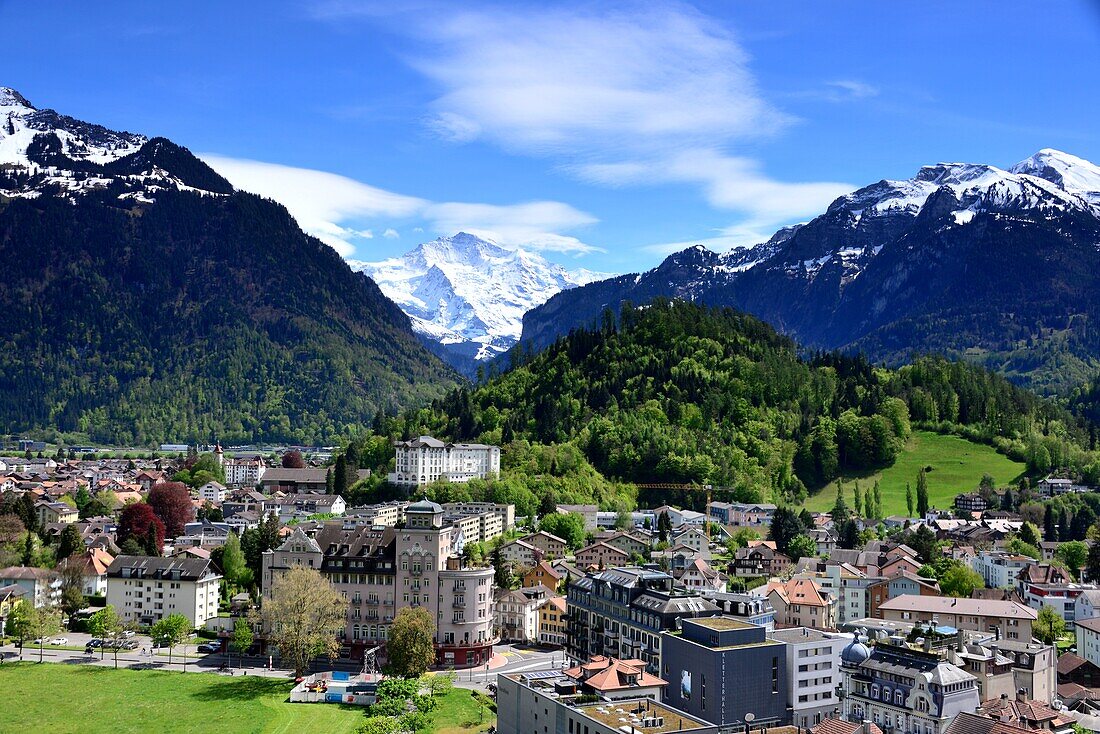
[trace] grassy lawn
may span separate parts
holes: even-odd
[[[120,670],[100,667],[6,662],[0,668],[0,687],[8,704],[0,707],[0,732],[28,731],[64,734],[77,731],[190,733],[195,732],[286,734],[305,731],[350,734],[364,719],[363,708],[330,704],[291,704],[286,701],[292,684],[288,681],[248,676],[223,677],[215,674]]]
[[[431,729],[437,734],[474,734],[485,731],[495,723],[495,713],[486,708],[482,718],[476,701],[469,690],[454,688],[443,697],[440,707],[433,712],[433,723]]]
[[[998,486],[1007,485],[1024,471],[1025,466],[998,453],[991,447],[970,442],[962,438],[929,432],[915,431],[905,449],[893,466],[876,473],[845,477],[845,497],[851,507],[854,487],[850,480],[858,478],[861,491],[870,489],[877,480],[880,484],[884,515],[907,515],[905,496],[906,482],[913,486],[914,496],[917,475],[921,467],[933,467],[927,475],[930,505],[939,508],[951,508],[957,494],[976,490],[982,476],[987,473],[994,477]],[[809,498],[805,506],[812,511],[829,511],[835,502],[836,490],[834,482]]]

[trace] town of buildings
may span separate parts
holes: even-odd
[[[317,569],[348,601],[340,655],[353,660],[385,646],[397,612],[412,606],[426,609],[435,623],[436,664],[447,669],[492,663],[498,644],[515,643],[562,650],[568,667],[502,674],[497,683],[498,729],[502,732],[552,731],[556,734],[711,732],[789,725],[823,734],[975,734],[986,720],[1004,728],[990,734],[1045,730],[1068,734],[1068,722],[1100,722],[1091,691],[1100,687],[1100,589],[1051,563],[1008,551],[1005,544],[1022,528],[1020,519],[990,508],[980,496],[960,496],[957,513],[905,520],[934,534],[946,555],[974,570],[988,586],[972,598],[945,597],[935,579],[921,576],[927,564],[911,546],[885,538],[843,549],[829,515],[814,515],[813,555],[794,560],[766,538],[775,505],[713,502],[705,513],[666,506],[636,510],[627,517],[586,505],[561,505],[557,511],[580,513],[590,537],[580,548],[547,531],[518,532],[514,506],[484,502],[437,503],[419,498],[357,506],[327,492],[327,467],[269,467],[261,456],[227,457],[217,446],[226,481],[205,483],[193,493],[194,508],[217,508],[221,518],[195,520],[164,544],[162,556],[125,555],[117,546],[116,517],[79,517],[70,500],[76,494],[138,502],[175,469],[168,461],[66,461],[11,458],[0,473],[0,489],[31,500],[44,534],[56,539],[67,526],[77,527],[85,548],[64,563],[78,565],[85,595],[116,607],[125,620],[146,626],[171,613],[181,613],[196,627],[225,633],[219,573],[210,552],[271,516],[279,519],[279,542],[262,555],[261,589],[296,565]],[[492,477],[500,468],[499,448],[421,438],[396,444],[394,481],[409,488],[433,482]],[[56,605],[60,596],[59,575],[49,569],[14,566],[0,570],[0,625],[15,604]],[[1052,607],[1076,635],[1076,651],[1062,654],[1035,640],[1038,609]],[[474,544],[498,544],[496,562],[510,566],[514,588],[498,589],[493,564],[464,552]],[[761,535],[730,554],[724,542],[742,527]],[[666,516],[672,529],[661,539],[654,528]],[[1052,481],[1049,493],[1074,491]]]

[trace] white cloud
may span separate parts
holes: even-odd
[[[789,119],[763,100],[747,67],[747,56],[728,32],[692,9],[676,5],[661,7],[647,5],[607,12],[546,9],[450,11],[424,18],[418,30],[432,42],[428,54],[411,60],[412,65],[442,87],[442,95],[435,101],[436,127],[461,140],[480,135],[524,150],[569,152],[665,148],[734,137],[765,135],[783,126]]]
[[[735,153],[738,145],[775,135],[794,121],[769,103],[757,87],[747,55],[729,31],[690,6],[674,4],[635,4],[579,8],[495,6],[470,10],[461,6],[434,5],[432,12],[402,11],[392,19],[395,30],[425,42],[409,63],[440,87],[429,127],[448,141],[486,140],[512,151],[555,158],[559,167],[588,182],[609,186],[650,185],[672,182],[696,186],[713,207],[738,213],[754,228],[772,227],[818,212],[835,197],[855,187],[833,182],[780,182],[768,176],[758,161]],[[830,94],[868,97],[878,91],[862,82],[841,79],[830,83]],[[344,2],[328,9],[348,16],[364,9],[376,19],[380,6]]]
[[[355,241],[375,238],[373,229],[359,229],[355,225],[364,221],[381,219],[422,220],[435,234],[452,234],[462,230],[495,240],[501,245],[566,253],[585,254],[601,250],[571,235],[561,234],[596,223],[596,218],[565,203],[553,201],[539,201],[505,205],[456,202],[436,202],[383,190],[338,174],[211,154],[200,154],[201,158],[238,188],[270,198],[283,204],[306,232],[314,235],[346,257],[355,253]],[[384,227],[381,237],[391,239],[401,237],[396,227]],[[416,226],[414,232],[424,233],[424,227]]]
[[[837,80],[828,82],[828,86],[845,93],[849,98],[858,99],[876,96],[879,94],[879,89],[872,85],[856,80]]]
[[[354,251],[353,239],[371,239],[374,232],[346,227],[340,223],[382,217],[409,217],[421,210],[427,204],[424,200],[387,191],[335,174],[213,154],[200,154],[203,160],[238,188],[268,197],[285,205],[303,229],[331,246],[345,257]]]

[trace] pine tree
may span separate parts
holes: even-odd
[[[912,518],[914,510],[914,499],[912,489],[910,484],[906,482],[906,496],[907,516]]]
[[[35,552],[34,533],[28,531],[26,537],[21,561],[21,565],[29,567],[34,565]]]
[[[853,502],[855,513],[857,517],[862,517],[870,514],[868,510],[865,510],[861,491],[858,483],[856,481],[853,492]]]
[[[831,515],[833,519],[834,523],[848,516],[848,509],[843,494],[843,488],[839,478],[836,485],[837,487],[837,495]]]
[[[144,549],[147,555],[152,556],[160,556],[162,552],[162,548],[157,535],[157,530],[154,524],[150,524],[148,528],[144,542]]]
[[[881,519],[883,516],[882,501],[880,485],[878,481],[874,482],[873,491],[875,509],[874,519]]]
[[[346,457],[342,455],[336,458],[333,481],[333,492],[338,495],[345,494],[348,483],[348,471]]]
[[[1044,533],[1044,540],[1051,542],[1057,542],[1058,538],[1056,525],[1053,512],[1052,506],[1048,504],[1045,508],[1043,521]]]
[[[921,518],[925,517],[929,509],[929,502],[926,472],[922,467],[918,474],[916,491],[917,511],[917,516]]]
[[[331,467],[326,471],[326,494],[333,494],[335,484],[334,480],[333,471]]]

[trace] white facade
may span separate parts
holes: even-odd
[[[1002,552],[981,551],[972,561],[972,568],[983,578],[987,588],[997,588],[1016,587],[1020,570],[1033,563],[1034,559]]]
[[[1080,620],[1088,619],[1100,616],[1100,591],[1090,590],[1086,590],[1081,593],[1075,601],[1074,620]]]
[[[198,490],[199,497],[206,501],[214,503],[220,503],[224,501],[227,490],[225,486],[215,481],[211,481],[201,486]]]
[[[195,628],[203,627],[208,619],[217,617],[219,600],[219,582],[222,577],[214,572],[208,561],[121,556],[112,563],[107,576],[107,604],[113,605],[123,620],[136,622],[142,625],[150,625],[166,616],[176,613],[183,614]]]
[[[475,478],[486,478],[500,473],[500,447],[479,444],[448,444],[428,436],[422,436],[415,440],[395,442],[396,463],[395,470],[388,478],[391,483],[408,486],[426,485],[439,480],[455,482],[465,482]]]
[[[803,728],[812,727],[819,723],[839,705],[835,693],[837,685],[841,680],[841,652],[850,640],[839,634],[831,634],[803,627],[790,629],[776,630],[771,637],[785,643],[788,693],[788,704],[791,708],[793,725]]]
[[[1074,628],[1076,637],[1077,655],[1095,665],[1100,665],[1100,618],[1091,618],[1093,619],[1078,620]]]
[[[224,461],[223,466],[227,485],[254,486],[258,485],[266,470],[266,466],[262,458],[254,459],[229,459]]]

